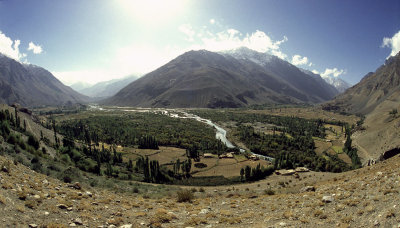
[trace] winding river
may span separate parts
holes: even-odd
[[[206,124],[213,127],[216,131],[216,139],[218,139],[222,142],[229,148],[237,148],[227,139],[226,134],[227,134],[226,130],[214,123],[210,120],[202,118],[196,115],[186,112],[182,110],[170,109],[150,109],[146,108],[134,109],[127,109],[127,107],[103,108],[96,105],[90,105],[89,108],[104,111],[114,111],[137,112],[149,112],[160,113],[168,116],[173,118],[192,119]],[[253,152],[250,152],[251,154],[256,156],[260,159],[264,160],[273,161],[274,158],[262,155],[257,154]],[[240,153],[245,153],[245,149],[239,148]]]

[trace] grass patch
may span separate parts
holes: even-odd
[[[344,153],[343,152],[343,148],[339,146],[332,146],[331,148],[338,154]]]

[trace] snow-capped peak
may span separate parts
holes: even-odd
[[[221,54],[230,56],[236,59],[243,60],[248,60],[262,66],[265,66],[265,64],[270,62],[273,60],[274,56],[270,55],[270,54],[258,52],[250,49],[246,47],[240,47],[238,48],[221,52]]]

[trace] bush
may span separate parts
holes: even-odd
[[[29,135],[28,140],[28,145],[29,145],[35,148],[35,150],[38,150],[39,148],[39,142],[33,135]]]
[[[193,200],[194,196],[192,191],[188,190],[181,190],[177,192],[177,201],[180,202],[191,202]]]
[[[197,168],[206,168],[207,166],[207,164],[201,163],[196,163],[193,165]]]
[[[267,195],[273,195],[276,193],[271,189],[267,189],[263,191],[265,192],[264,193]]]

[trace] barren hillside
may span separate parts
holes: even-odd
[[[263,181],[253,184],[201,189],[205,192],[195,192],[192,202],[177,202],[176,193],[171,191],[168,196],[157,199],[140,196],[135,193],[122,193],[83,186],[79,184],[66,184],[33,171],[20,164],[16,164],[4,156],[0,156],[1,169],[0,174],[0,204],[2,227],[67,227],[71,226],[88,227],[193,227],[312,227],[326,226],[331,227],[400,227],[399,201],[400,177],[400,155],[370,167],[365,167],[359,170],[336,175],[319,173],[301,173],[298,179],[292,176],[282,177],[274,175]],[[303,182],[297,186],[313,185],[315,192],[311,188],[299,190],[289,187],[298,182]],[[271,195],[270,188],[277,189],[275,195]]]

